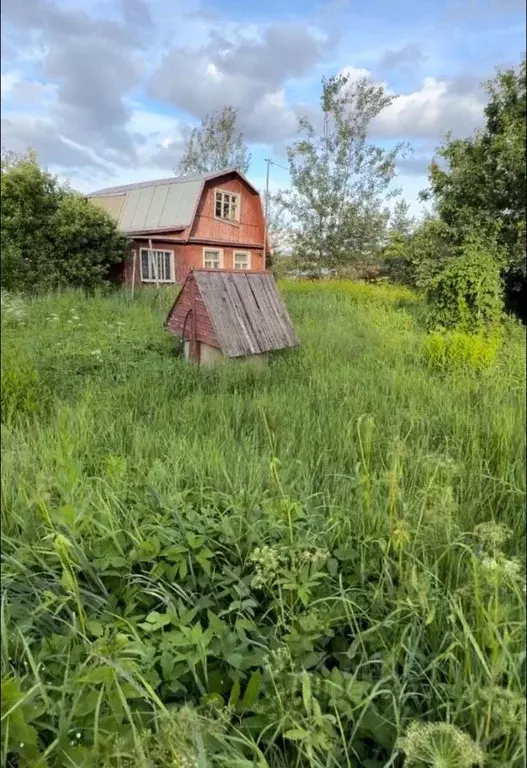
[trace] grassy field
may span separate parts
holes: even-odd
[[[170,292],[88,297],[72,293],[2,307],[2,766],[246,767],[465,766],[523,766],[525,751],[525,333],[510,321],[495,359],[487,368],[455,359],[441,366],[424,332],[420,299],[403,289],[343,283],[281,285],[302,345],[299,350],[277,355],[263,373],[241,362],[204,370],[185,365],[161,324],[173,297]]]

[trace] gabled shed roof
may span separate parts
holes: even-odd
[[[259,193],[240,172],[232,168],[216,172],[190,175],[182,177],[173,177],[97,190],[87,195],[90,200],[104,209],[115,219],[120,230],[128,234],[146,232],[181,230],[185,229],[191,225],[206,181],[215,179],[231,173],[237,173],[249,186],[254,192]]]
[[[218,344],[225,355],[229,357],[238,357],[264,353],[273,350],[299,346],[299,341],[294,331],[286,308],[278,292],[273,275],[269,272],[254,272],[244,271],[195,269],[189,276],[168,315],[165,326],[170,329],[170,320],[177,307],[179,301],[185,294],[185,287],[191,279],[195,281],[196,288],[199,293],[211,322]]]

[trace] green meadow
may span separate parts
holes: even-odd
[[[71,291],[30,300],[2,299],[2,766],[133,768],[196,767],[342,768],[396,766],[523,766],[525,755],[525,329],[511,319],[491,352],[461,341],[447,353],[425,331],[422,299],[406,289],[341,282],[279,284],[302,346],[273,356],[265,370],[235,361],[208,368],[190,367],[179,355],[178,342],[162,328],[174,291],[85,295]]]

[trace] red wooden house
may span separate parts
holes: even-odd
[[[183,177],[176,177],[103,189],[90,194],[87,198],[111,214],[116,221],[120,230],[129,236],[133,243],[132,256],[122,267],[122,276],[126,284],[150,284],[183,283],[190,271],[195,268],[260,271],[265,269],[265,254],[267,247],[263,207],[259,193],[238,170],[229,169],[224,171]]]

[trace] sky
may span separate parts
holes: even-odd
[[[417,193],[427,186],[426,169],[446,130],[458,137],[468,136],[482,124],[485,96],[481,83],[493,76],[495,67],[505,68],[517,65],[525,49],[525,0],[220,0],[2,0],[2,104],[1,129],[3,145],[19,153],[32,146],[40,162],[85,194],[98,188],[171,176],[177,167],[189,128],[197,124],[203,116],[229,103],[238,109],[239,122],[253,157],[248,177],[259,190],[265,188],[265,158],[273,158],[269,183],[272,191],[288,186],[285,149],[296,137],[299,117],[314,117],[320,104],[321,78],[345,72],[352,77],[365,76],[382,85],[395,99],[371,124],[370,140],[386,148],[405,140],[413,152],[399,162],[396,183],[416,214],[422,210]]]

